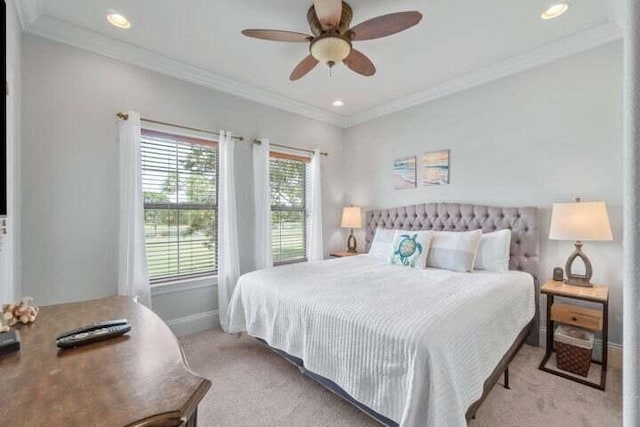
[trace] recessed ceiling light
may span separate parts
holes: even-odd
[[[332,104],[335,107],[340,107],[344,106],[344,102],[343,101],[338,99],[338,100],[333,101]]]
[[[564,14],[568,10],[569,6],[569,2],[560,2],[553,4],[546,8],[541,15],[542,20],[548,20],[556,18]]]
[[[107,19],[110,24],[116,27],[123,29],[127,29],[131,27],[131,23],[130,22],[127,18],[122,15],[118,13],[113,12],[108,14],[107,15]]]

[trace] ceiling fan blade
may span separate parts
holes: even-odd
[[[339,26],[342,14],[342,0],[314,0],[314,7],[318,18],[321,24],[324,29],[337,28]]]
[[[406,12],[401,12],[380,16],[363,22],[350,29],[352,36],[352,40],[357,41],[376,39],[388,36],[405,30],[418,24],[422,18],[422,13],[415,11],[410,11]]]
[[[298,64],[293,71],[290,76],[290,80],[294,81],[300,79],[308,73],[320,62],[311,55],[309,55]]]
[[[243,35],[250,37],[264,40],[284,42],[307,42],[311,40],[312,36],[305,34],[296,32],[280,30],[260,29],[246,29],[242,31]]]
[[[350,54],[343,62],[353,71],[359,74],[366,76],[373,76],[376,72],[375,66],[369,58],[361,52],[355,49],[352,49]]]

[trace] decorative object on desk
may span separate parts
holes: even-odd
[[[2,317],[1,315],[0,318],[0,333],[2,333],[6,332],[10,330],[10,325],[9,327],[8,322],[4,317],[4,312]]]
[[[556,281],[563,281],[564,279],[564,272],[562,268],[558,267],[557,267],[553,269],[553,280]]]
[[[443,150],[441,151],[425,153],[423,156],[423,162],[422,169],[423,167],[422,179],[423,185],[428,186],[449,184],[449,150]]]
[[[575,202],[565,203],[554,203],[553,206],[549,238],[553,240],[568,240],[575,241],[575,250],[569,257],[565,265],[566,277],[565,283],[578,286],[592,286],[590,282],[592,275],[592,267],[589,260],[582,250],[583,241],[609,241],[613,239],[605,202],[582,202],[578,197]],[[572,266],[577,257],[581,259],[586,267],[583,275],[573,273]]]
[[[23,297],[20,302],[16,303],[6,304],[3,305],[3,318],[6,322],[8,326],[13,326],[20,322],[24,324],[30,323],[35,321],[38,314],[39,308],[31,305],[33,301],[33,297]]]
[[[342,215],[341,226],[343,228],[351,229],[350,234],[347,241],[347,251],[350,253],[357,253],[357,242],[355,237],[353,233],[353,229],[360,229],[362,225],[361,207],[350,206],[348,207],[344,207]]]
[[[393,172],[394,189],[401,189],[416,188],[416,156],[394,159]]]

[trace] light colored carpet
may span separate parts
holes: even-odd
[[[244,335],[240,338],[224,334],[221,330],[211,330],[180,339],[192,370],[212,381],[212,387],[199,406],[199,426],[241,427],[250,426],[380,426],[367,416],[310,379],[300,374],[297,368],[255,340]],[[605,393],[538,370],[537,366],[543,355],[543,349],[524,346],[510,366],[510,391],[497,384],[481,407],[470,427],[569,427],[613,427],[621,425],[621,372],[614,369],[609,370]]]

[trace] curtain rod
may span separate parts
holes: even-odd
[[[313,150],[299,148],[286,145],[278,144],[274,143],[270,143],[270,146],[273,146],[287,149],[292,150],[304,152],[311,154],[313,154]],[[259,139],[254,139],[253,143],[256,144],[260,145],[262,143]],[[324,156],[328,156],[328,153],[326,152],[321,151],[320,154]]]
[[[196,128],[179,125],[171,123],[154,120],[145,118],[141,118],[140,120],[150,123],[169,126],[187,130],[195,131],[209,134],[220,137],[220,134],[218,132]],[[128,114],[119,112],[115,115],[119,118],[123,120],[128,120]],[[244,141],[244,138],[241,136],[232,136],[233,139],[240,141]]]

